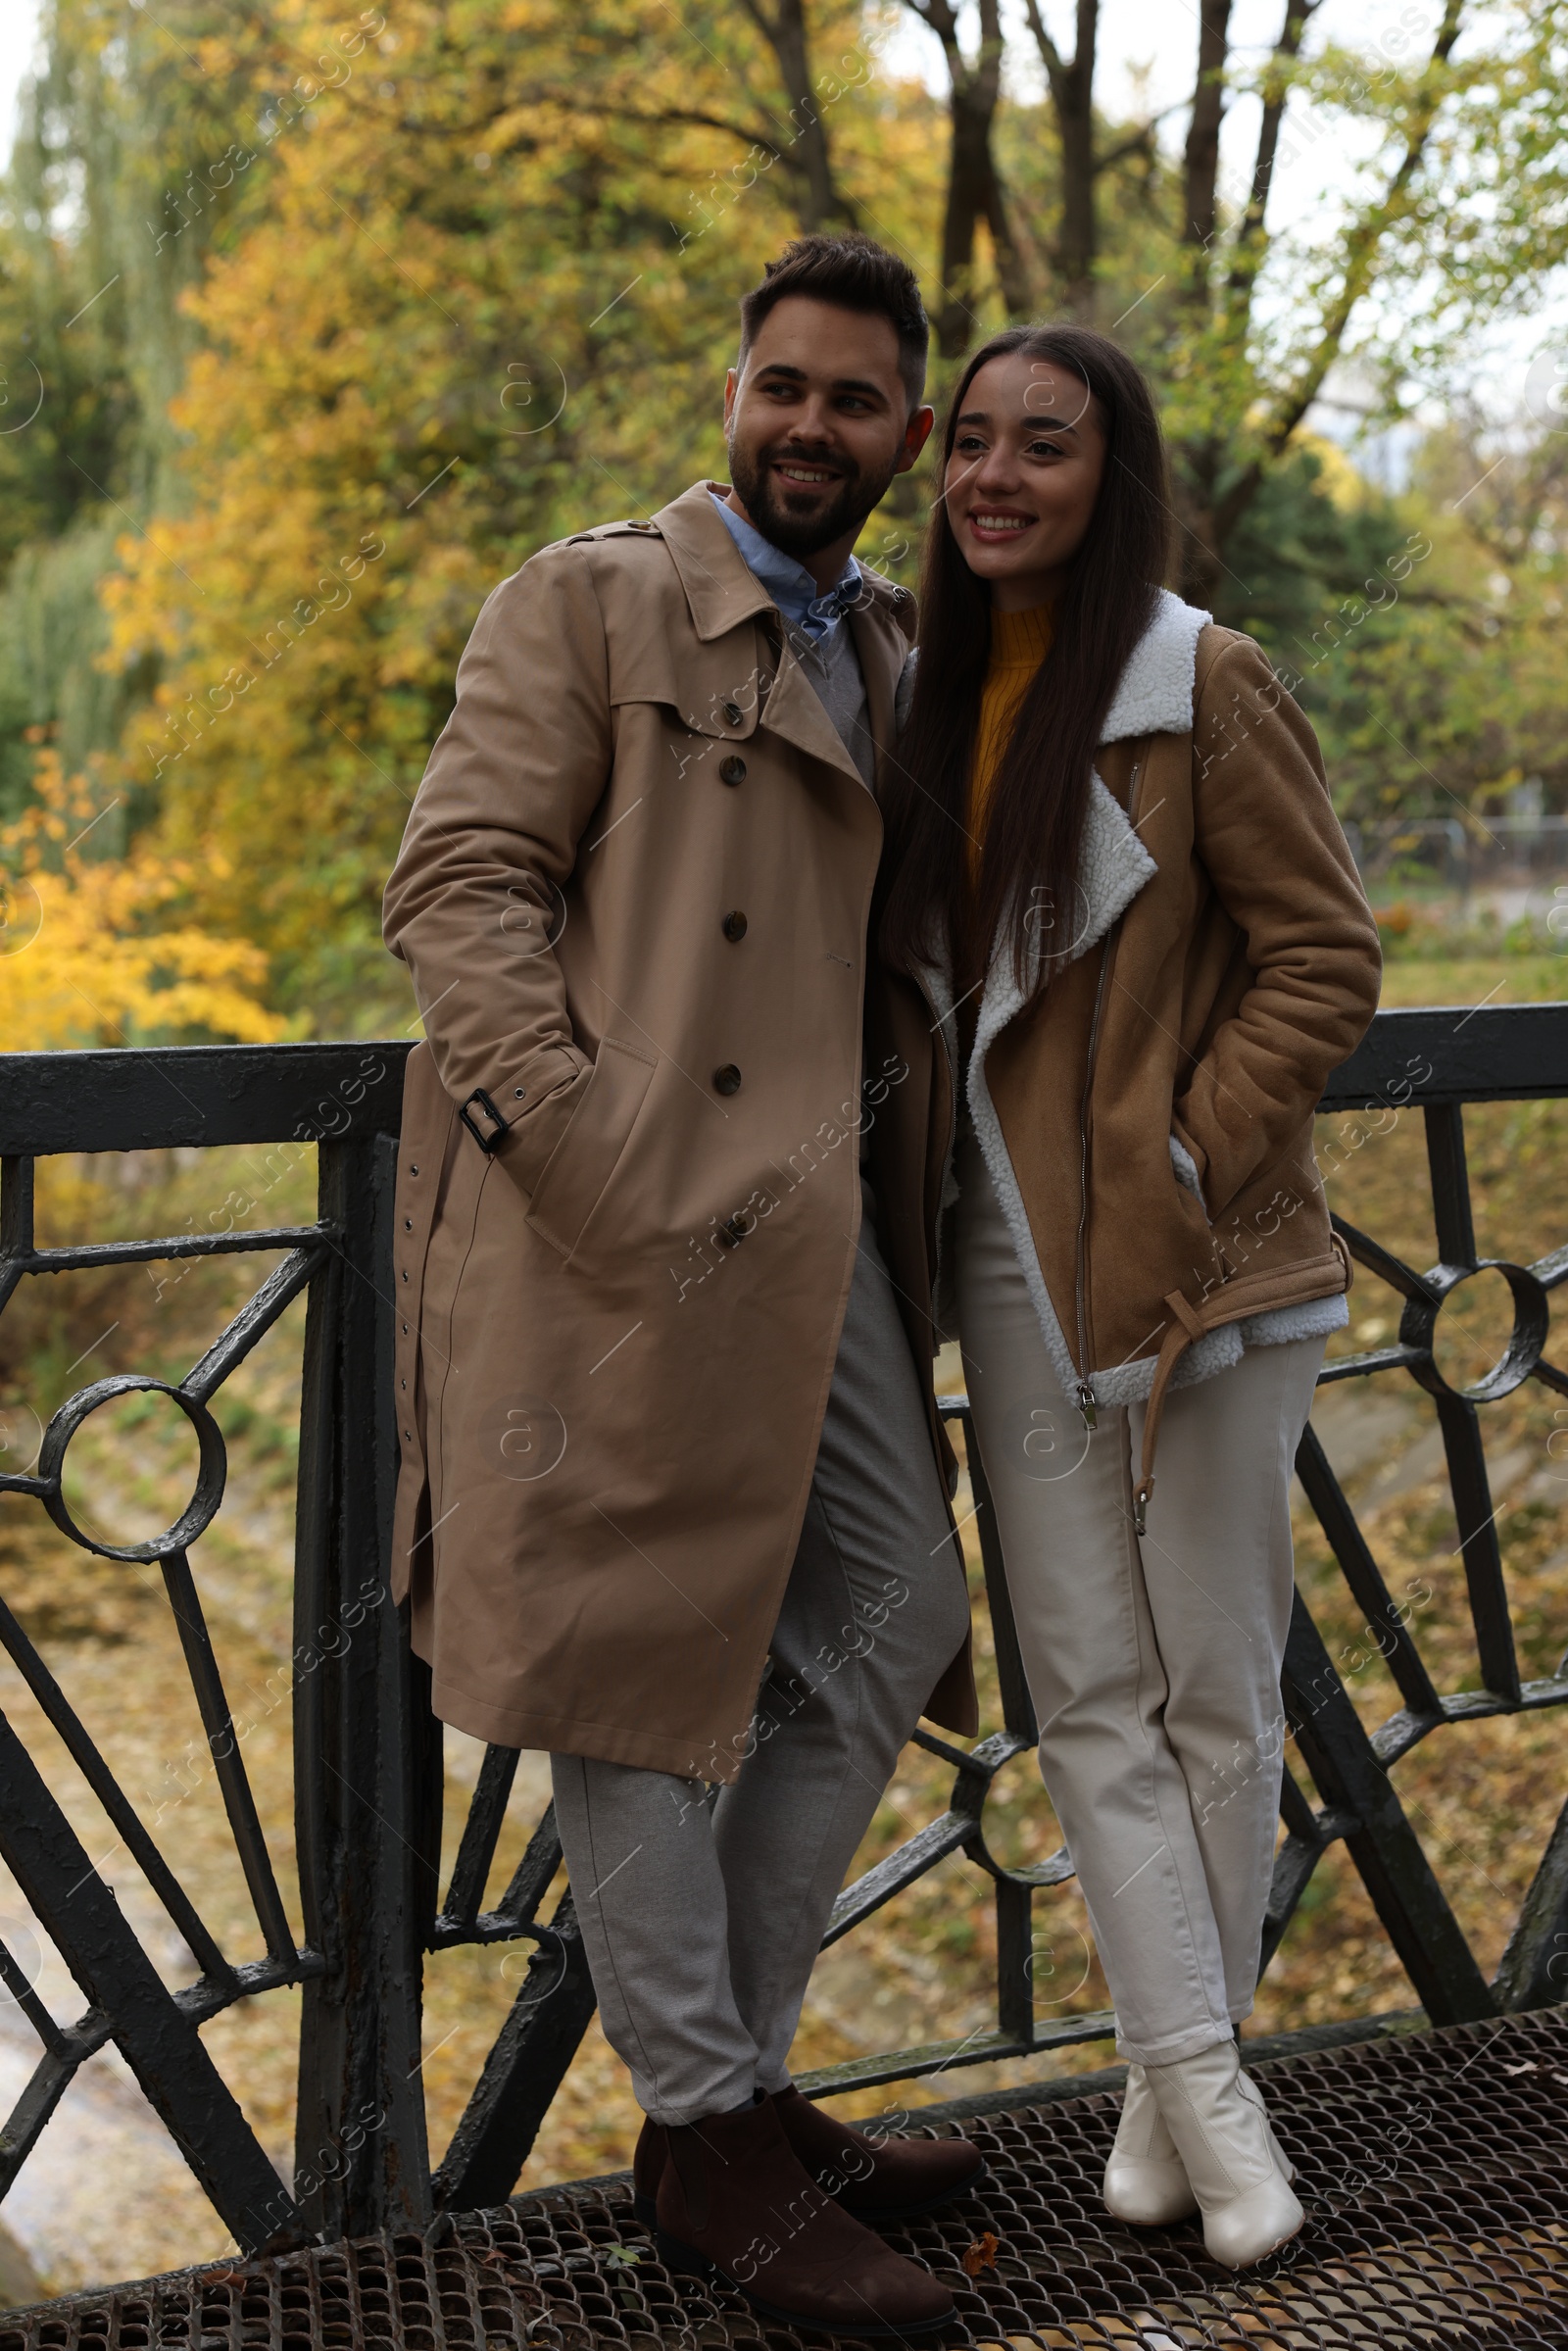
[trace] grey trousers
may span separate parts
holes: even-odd
[[[1024,1666],[1040,1724],[1040,1768],[1075,1865],[1116,2011],[1119,2053],[1139,2063],[1171,2063],[1223,2040],[1251,2009],[1276,1836],[1285,1733],[1279,1679],[1294,1592],[1289,1486],[1326,1342],[1317,1337],[1251,1348],[1230,1370],[1168,1395],[1145,1538],[1134,1532],[1132,1494],[1145,1408],[1102,1409],[1093,1436],[1056,1383],[1014,1248],[978,1148],[970,1142],[961,1158],[956,1274],[969,1398],[996,1517]]]
[[[968,1627],[966,1588],[931,1447],[921,1387],[872,1224],[867,1207],[806,1517],[758,1702],[754,1743],[735,1782],[714,1794],[698,1781],[565,1754],[552,1757],[556,1813],[607,2038],[630,2070],[638,2102],[655,2120],[675,2125],[730,2109],[788,2083],[788,2053],[829,1911],[905,1743]]]

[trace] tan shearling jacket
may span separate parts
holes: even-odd
[[[1244,1345],[1282,1335],[1276,1317],[1347,1290],[1349,1258],[1334,1238],[1312,1149],[1312,1113],[1329,1074],[1358,1043],[1378,1003],[1379,936],[1330,799],[1313,731],[1254,643],[1165,593],[1113,699],[1092,785],[1069,960],[1031,1009],[1000,941],[983,994],[967,1079],[967,1108],[1016,1246],[1055,1375],[1092,1423],[1098,1408],[1150,1399],[1142,1476],[1146,1500],[1165,1387],[1202,1379],[1238,1360]],[[956,1060],[956,1028],[944,973],[926,975],[950,1056]],[[942,1235],[928,1223],[928,1265],[937,1274]],[[938,1195],[937,1225],[954,1197],[951,1175]]]

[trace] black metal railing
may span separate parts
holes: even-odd
[[[481,1908],[517,1765],[512,1750],[487,1749],[444,1894],[437,1883],[443,1787],[439,1732],[385,1581],[396,1443],[391,1395],[391,1204],[403,1046],[224,1048],[0,1057],[0,1309],[24,1281],[74,1269],[241,1252],[282,1257],[181,1381],[123,1374],[82,1388],[51,1419],[33,1469],[0,1476],[0,1493],[38,1502],[70,1540],[103,1558],[161,1569],[266,1957],[241,1963],[227,1957],[1,1592],[0,1641],[196,1961],[194,1980],[169,1989],[15,1729],[0,1715],[0,1853],[85,1997],[75,2022],[60,2024],[1,1944],[0,1977],[40,2039],[38,2066],[0,2135],[0,2195],[12,2184],[83,2059],[113,2040],[225,2223],[246,2249],[427,2225],[435,2211],[495,2204],[509,2195],[593,2012],[593,1997],[568,1890],[547,1921],[540,1914],[562,1858],[548,1810],[495,1909]],[[1441,1261],[1422,1273],[1342,1225],[1356,1259],[1403,1299],[1398,1345],[1326,1364],[1322,1379],[1411,1376],[1435,1397],[1459,1533],[1481,1689],[1439,1690],[1313,1432],[1297,1466],[1347,1583],[1387,1659],[1403,1705],[1368,1735],[1307,1608],[1298,1599],[1286,1662],[1285,1708],[1315,1795],[1287,1774],[1265,1948],[1267,1964],[1321,1855],[1343,1839],[1431,2022],[1441,2025],[1555,2002],[1568,1973],[1568,1805],[1550,1837],[1495,1982],[1486,1981],[1394,1788],[1390,1767],[1417,1741],[1449,1725],[1568,1701],[1568,1679],[1521,1680],[1488,1479],[1481,1409],[1531,1377],[1568,1395],[1568,1374],[1546,1361],[1551,1292],[1568,1277],[1568,1246],[1530,1265],[1501,1264],[1516,1308],[1512,1340],[1483,1382],[1455,1391],[1440,1370],[1434,1339],[1443,1298],[1487,1264],[1476,1252],[1464,1154],[1464,1104],[1568,1096],[1568,1005],[1384,1013],[1325,1096],[1326,1109],[1420,1102]],[[296,1943],[257,1812],[189,1553],[223,1501],[224,1443],[209,1406],[222,1384],[299,1295],[306,1294],[296,1541],[294,1725],[295,1839],[304,1937]],[[957,1850],[995,1881],[999,2000],[995,2032],[858,2060],[806,2081],[817,2092],[880,2083],[1107,2035],[1108,2015],[1037,2016],[1031,1967],[1033,1896],[1072,1876],[1065,1852],[1023,1869],[999,1861],[986,1838],[985,1803],[998,1773],[1036,1739],[980,1463],[969,1453],[1004,1720],[968,1751],[922,1731],[918,1743],[954,1771],[950,1807],[839,1898],[826,1939],[835,1941]],[[45,1154],[285,1142],[318,1145],[318,1219],[310,1225],[39,1249],[32,1227],[32,1162]],[[192,1501],[163,1536],[119,1545],[74,1522],[64,1494],[68,1445],[93,1412],[122,1394],[166,1393],[196,1430],[200,1466]],[[438,2170],[429,2165],[419,2069],[422,1953],[459,1943],[531,1941],[527,1972]],[[297,2194],[286,2190],[201,2041],[200,2027],[235,2000],[301,1985]],[[942,1408],[968,1429],[961,1397]]]

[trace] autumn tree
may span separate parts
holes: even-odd
[[[97,591],[119,534],[177,495],[167,466],[177,446],[169,412],[198,336],[182,297],[200,282],[208,254],[235,236],[265,178],[268,142],[259,127],[314,54],[267,6],[175,0],[152,14],[123,0],[45,0],[40,19],[41,71],[24,86],[0,214],[0,815],[18,815],[26,802],[40,726],[73,770],[116,742],[127,708],[152,682],[144,673],[98,666],[107,636]],[[129,839],[124,802],[93,834],[96,855],[117,854]],[[248,172],[235,168],[236,139],[256,157]]]
[[[1348,355],[1390,410],[1490,319],[1535,299],[1562,245],[1559,23],[1545,0],[1511,0],[1450,40],[1368,61],[1314,43],[1313,0],[1282,0],[1282,34],[1256,81],[1261,128],[1241,185],[1221,173],[1223,112],[1246,84],[1220,0],[1203,0],[1195,102],[1175,146],[1155,122],[1112,120],[1097,101],[1098,0],[1074,0],[1070,57],[1053,0],[1029,0],[1021,20],[903,0],[935,40],[930,81],[890,78],[880,45],[892,12],[834,0],[414,0],[328,16],[312,0],[48,0],[48,58],[0,215],[0,330],[47,388],[37,419],[0,444],[9,564],[0,606],[0,865],[52,903],[74,955],[102,920],[139,1034],[197,1025],[283,1016],[295,1033],[401,1028],[411,1008],[379,943],[379,891],[484,594],[546,541],[617,514],[644,514],[722,460],[717,402],[741,292],[792,232],[853,220],[907,254],[939,328],[938,395],[977,337],[1004,318],[1066,311],[1106,323],[1147,363],[1160,390],[1176,455],[1185,588],[1298,670],[1351,806],[1424,808],[1434,790],[1484,804],[1527,772],[1560,790],[1550,661],[1558,495],[1506,465],[1439,531],[1420,499],[1374,498],[1310,433],[1310,405]],[[1381,140],[1332,240],[1300,251],[1272,220],[1275,182],[1292,143],[1346,122],[1373,123]],[[931,493],[925,472],[901,478],[860,551],[911,578]],[[1433,540],[1392,603],[1363,589],[1412,531]],[[184,976],[147,956],[158,931],[184,939]],[[62,1005],[37,964],[18,1004]],[[26,827],[46,803],[72,822]],[[1477,476],[1496,457],[1471,436]]]
[[[970,53],[961,44],[958,10],[948,0],[907,0],[907,5],[938,38],[949,86],[950,142],[935,320],[939,352],[948,359],[959,356],[972,340],[980,298],[975,275],[976,230],[985,223],[1000,286],[1009,315],[1022,317],[1031,306],[1033,290],[1009,215],[1009,208],[994,150],[994,125],[1001,97],[1004,40],[999,0],[978,0],[978,37]]]
[[[493,583],[549,539],[613,514],[645,514],[722,458],[718,407],[740,291],[819,202],[818,173],[804,154],[813,120],[842,205],[877,188],[887,127],[856,115],[874,73],[853,14],[818,17],[809,117],[784,106],[774,3],[688,16],[679,30],[644,0],[607,0],[569,13],[540,0],[501,13],[409,0],[334,73],[301,80],[299,122],[271,144],[265,206],[232,248],[214,249],[187,309],[200,340],[171,414],[184,443],[177,496],[148,534],[122,534],[119,575],[105,583],[119,663],[151,667],[158,681],[122,737],[126,788],[157,793],[159,837],[170,856],[191,860],[213,843],[228,853],[202,894],[213,920],[270,949],[279,1000],[316,1025],[379,1026],[402,988],[379,944],[379,893],[476,610]]]
[[[991,228],[997,307],[1008,318],[1040,309],[1119,326],[1161,383],[1176,462],[1183,593],[1211,606],[1226,575],[1226,552],[1270,471],[1286,460],[1334,370],[1351,358],[1376,383],[1385,414],[1397,415],[1417,388],[1448,373],[1449,358],[1500,317],[1538,302],[1568,252],[1568,48],[1562,0],[1508,0],[1485,13],[1468,0],[1408,8],[1366,53],[1308,41],[1319,0],[1283,0],[1279,32],[1259,76],[1236,61],[1229,0],[1200,0],[1193,80],[1180,158],[1161,154],[1153,122],[1111,124],[1096,104],[1100,0],[1075,0],[1073,54],[1057,47],[1047,0],[1024,0],[1024,22],[1043,73],[1057,172],[1051,215],[1035,218],[998,162],[1005,59],[999,14],[981,9],[979,49],[966,57],[947,0],[904,0],[940,40],[950,86],[951,134],[939,318],[948,354],[970,345],[986,298],[975,277],[975,225]],[[1326,138],[1355,149],[1364,133],[1371,148],[1330,234],[1304,241],[1275,228],[1269,213],[1282,157]],[[1107,254],[1105,194],[1113,173],[1136,162],[1157,229],[1141,284],[1123,267],[1139,242],[1124,232]],[[1255,147],[1242,185],[1223,184],[1221,129],[1229,106],[1248,91],[1259,100]],[[1030,286],[1021,254],[1049,256],[1049,282]]]

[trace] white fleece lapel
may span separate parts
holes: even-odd
[[[1065,1395],[1072,1397],[1079,1378],[1043,1276],[1028,1218],[984,1072],[989,1047],[1026,1004],[1039,963],[1041,933],[1031,927],[1024,986],[1018,985],[1009,941],[999,938],[985,984],[965,1085],[972,1122],[1039,1320],[1051,1365]],[[1194,722],[1197,640],[1211,616],[1161,589],[1152,618],[1125,666],[1101,736],[1105,743],[1155,733],[1189,733]],[[1157,871],[1156,864],[1097,770],[1092,773],[1066,960],[1074,961],[1102,940]],[[1154,1368],[1152,1360],[1093,1373],[1097,1396],[1109,1406],[1149,1395]],[[1240,1337],[1227,1327],[1190,1348],[1172,1384],[1184,1385],[1241,1354]],[[957,1066],[957,1039],[949,975],[933,971],[927,975],[954,1068]],[[953,1185],[951,1165],[944,1176],[943,1206]]]
[[[1198,637],[1211,617],[1160,589],[1152,621],[1130,657],[1114,696],[1102,737],[1104,743],[1155,732],[1190,732],[1193,724]],[[1159,869],[1097,768],[1092,774],[1080,850],[1078,879],[1064,960],[1072,963],[1100,942]],[[1011,950],[998,938],[983,995],[970,1072],[972,1104],[973,1081],[991,1042],[1020,1010],[1030,990],[1019,988],[1013,976]],[[1027,979],[1037,974],[1043,934],[1033,923],[1029,927]]]
[[[1153,733],[1190,733],[1194,718],[1197,645],[1201,631],[1211,620],[1211,614],[1188,605],[1168,591],[1159,590],[1152,618],[1128,661],[1102,730],[1102,744]]]
[[[1078,877],[1065,961],[1073,962],[1101,941],[1157,870],[1157,865],[1098,771],[1093,771],[1080,847]]]
[[[1152,620],[1128,660],[1102,731],[1102,742],[1108,743],[1154,733],[1189,733],[1194,723],[1197,645],[1211,615],[1159,589]],[[1064,960],[1072,962],[1100,942],[1158,868],[1097,769],[1093,772],[1080,852],[1077,894],[1067,918],[1070,934]],[[910,653],[898,687],[898,723],[902,730],[912,697],[916,654]],[[1006,1015],[990,1031],[993,1038],[1017,1011],[1023,1000],[1014,989]],[[1001,981],[995,955],[980,1020]],[[1040,938],[1030,929],[1031,969],[1037,968]]]
[[[1212,614],[1188,605],[1168,591],[1158,589],[1152,618],[1127,661],[1101,734],[1102,743],[1130,739],[1146,733],[1190,731],[1193,722],[1198,639]],[[903,732],[912,702],[919,648],[915,648],[906,657],[896,693],[896,725]]]
[[[985,1059],[990,1046],[1027,1002],[1027,991],[1017,984],[1009,946],[994,955],[982,997],[974,1044],[966,1078],[966,1093],[973,1126],[1037,1316],[1054,1374],[1065,1396],[1073,1397],[1078,1377],[1043,1275],[1025,1208],[985,1074]],[[1038,940],[1030,937],[1029,976],[1038,965]]]

